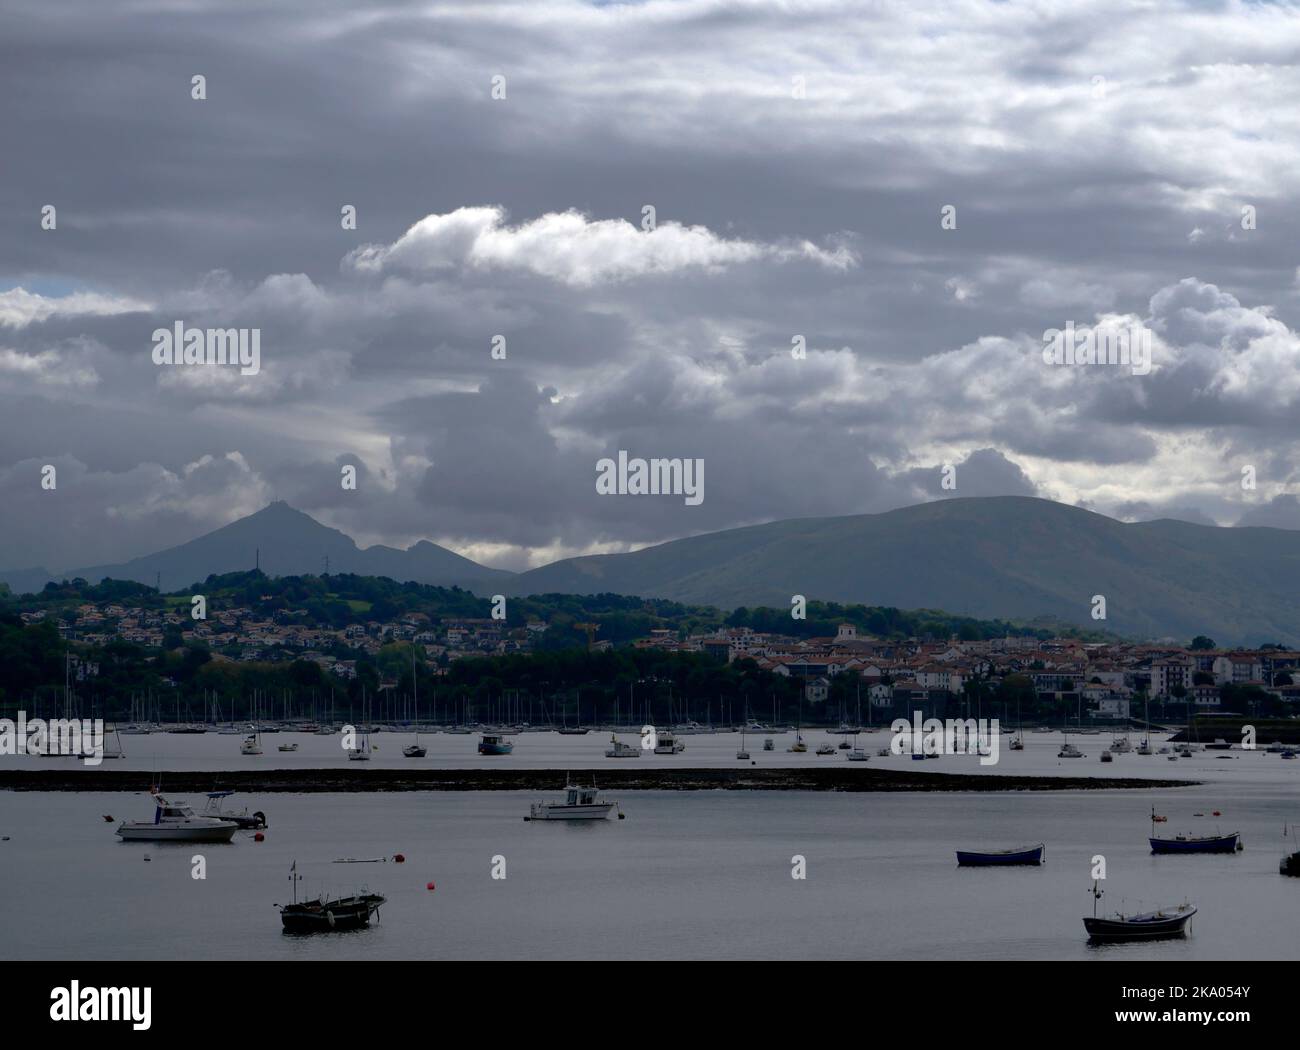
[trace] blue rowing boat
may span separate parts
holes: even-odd
[[[1166,839],[1150,837],[1149,841],[1152,854],[1222,853],[1235,853],[1239,847],[1239,832],[1226,835],[1198,837],[1182,836]]]
[[[1034,846],[1019,849],[992,851],[956,851],[959,866],[1018,866],[1042,864],[1045,847],[1042,842]]]

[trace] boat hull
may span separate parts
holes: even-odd
[[[604,820],[614,808],[614,803],[600,803],[593,805],[580,805],[546,804],[533,806],[530,815],[532,820],[562,820],[577,821]]]
[[[1025,850],[993,852],[956,851],[959,866],[1034,866],[1041,865],[1044,851],[1043,843]]]
[[[1234,833],[1229,835],[1186,839],[1171,839],[1149,838],[1152,854],[1228,853],[1235,853],[1238,847],[1239,833]]]
[[[512,753],[513,748],[513,744],[484,744],[480,743],[478,747],[478,753],[482,755],[508,755]]]
[[[371,916],[385,900],[382,896],[370,895],[327,902],[314,902],[284,906],[281,910],[282,925],[286,933],[319,933],[352,930],[368,927]]]
[[[1138,941],[1183,936],[1187,924],[1195,913],[1195,908],[1175,916],[1128,921],[1084,917],[1085,928],[1091,940],[1099,942]]]
[[[134,826],[125,824],[117,829],[117,834],[125,841],[230,843],[239,825],[232,821],[224,821],[220,826],[196,827],[170,827],[151,824]]]

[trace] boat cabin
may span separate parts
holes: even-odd
[[[571,785],[567,788],[565,804],[569,806],[588,806],[597,805],[597,789],[593,787],[582,787]]]

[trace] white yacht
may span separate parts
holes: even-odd
[[[199,842],[230,842],[239,825],[235,821],[196,815],[192,808],[182,803],[172,804],[159,794],[155,794],[156,811],[153,821],[123,821],[115,833],[125,841],[176,841]]]
[[[564,802],[536,802],[531,805],[529,820],[603,820],[617,807],[617,803],[602,801],[594,784],[590,787],[581,787],[569,782],[566,787]],[[619,818],[624,817],[620,811]]]

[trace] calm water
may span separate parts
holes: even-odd
[[[628,819],[583,826],[523,822],[531,793],[270,794],[236,799],[267,812],[271,825],[262,844],[241,833],[231,845],[122,844],[102,817],[142,819],[153,811],[145,794],[0,792],[0,923],[0,958],[228,958],[559,959],[580,958],[1245,958],[1290,959],[1300,956],[1300,881],[1277,874],[1283,822],[1300,816],[1290,763],[1248,755],[1256,774],[1189,789],[1003,794],[842,794],[783,792],[625,792],[618,795]],[[1110,867],[1103,906],[1190,899],[1201,907],[1188,940],[1097,949],[1086,947],[1081,917],[1091,911],[1089,859],[1099,852]],[[377,925],[366,931],[295,938],[283,935],[273,903],[289,898],[288,868],[296,859],[305,890],[351,891],[362,884],[389,897]],[[1152,857],[1146,843],[1150,805],[1169,815],[1168,831],[1241,830],[1247,850],[1234,856]],[[1028,869],[957,869],[956,846],[1009,846],[1046,840],[1047,865]],[[388,858],[400,851],[406,863],[334,865],[335,858]],[[207,857],[208,879],[192,880],[190,858],[197,852]],[[807,880],[791,879],[791,855],[807,857]],[[493,856],[505,856],[507,879],[489,877]]]

